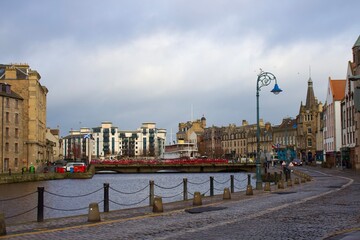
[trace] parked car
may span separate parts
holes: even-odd
[[[301,160],[299,159],[294,159],[292,162],[294,166],[302,166],[303,164]]]

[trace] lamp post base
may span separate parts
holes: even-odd
[[[256,184],[256,190],[262,190],[263,189],[263,185],[262,181],[257,181]]]

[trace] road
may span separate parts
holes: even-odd
[[[232,194],[232,200],[222,200],[221,196],[215,199],[204,200],[203,208],[193,208],[183,203],[164,205],[164,213],[154,213],[148,208],[114,212],[102,215],[102,221],[98,223],[86,223],[86,216],[15,226],[8,226],[8,235],[0,237],[0,239],[135,239],[307,239],[360,239],[360,175],[354,172],[316,167],[298,167],[298,169],[312,176],[312,181],[283,189],[277,189],[274,185],[271,192],[255,191],[253,196],[246,196],[244,192]],[[190,213],[184,210],[184,206],[190,211],[200,210],[200,213]]]

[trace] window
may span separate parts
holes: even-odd
[[[308,131],[308,133],[312,133],[312,130],[309,126]]]
[[[19,151],[18,147],[18,143],[15,143],[15,153],[18,153]]]
[[[15,108],[18,109],[19,107],[19,100],[17,98],[15,101]]]
[[[15,115],[15,124],[19,124],[19,115],[17,112]]]
[[[312,139],[310,138],[309,137],[307,143],[308,141],[308,147],[312,147]]]
[[[10,136],[9,132],[9,128],[7,127],[6,126],[5,132],[5,136],[8,137]]]
[[[16,168],[17,166],[18,168],[18,158],[15,158],[14,164]]]
[[[9,151],[9,143],[7,143],[9,142],[5,143],[5,151]]]
[[[19,132],[18,128],[15,128],[15,138],[19,138]]]
[[[9,112],[6,112],[5,115],[5,119],[6,123],[9,123],[10,121]]]
[[[5,104],[8,109],[10,106],[10,102],[9,98],[5,98]]]

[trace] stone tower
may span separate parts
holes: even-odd
[[[313,82],[310,76],[308,81],[308,85],[305,105],[301,102],[299,113],[296,118],[297,126],[297,154],[299,158],[306,162],[311,162],[316,160],[316,158],[322,157],[323,153],[316,148],[317,144],[317,141],[320,141],[319,137],[320,135],[320,121],[322,110],[322,104],[318,102],[315,96],[313,86]]]

